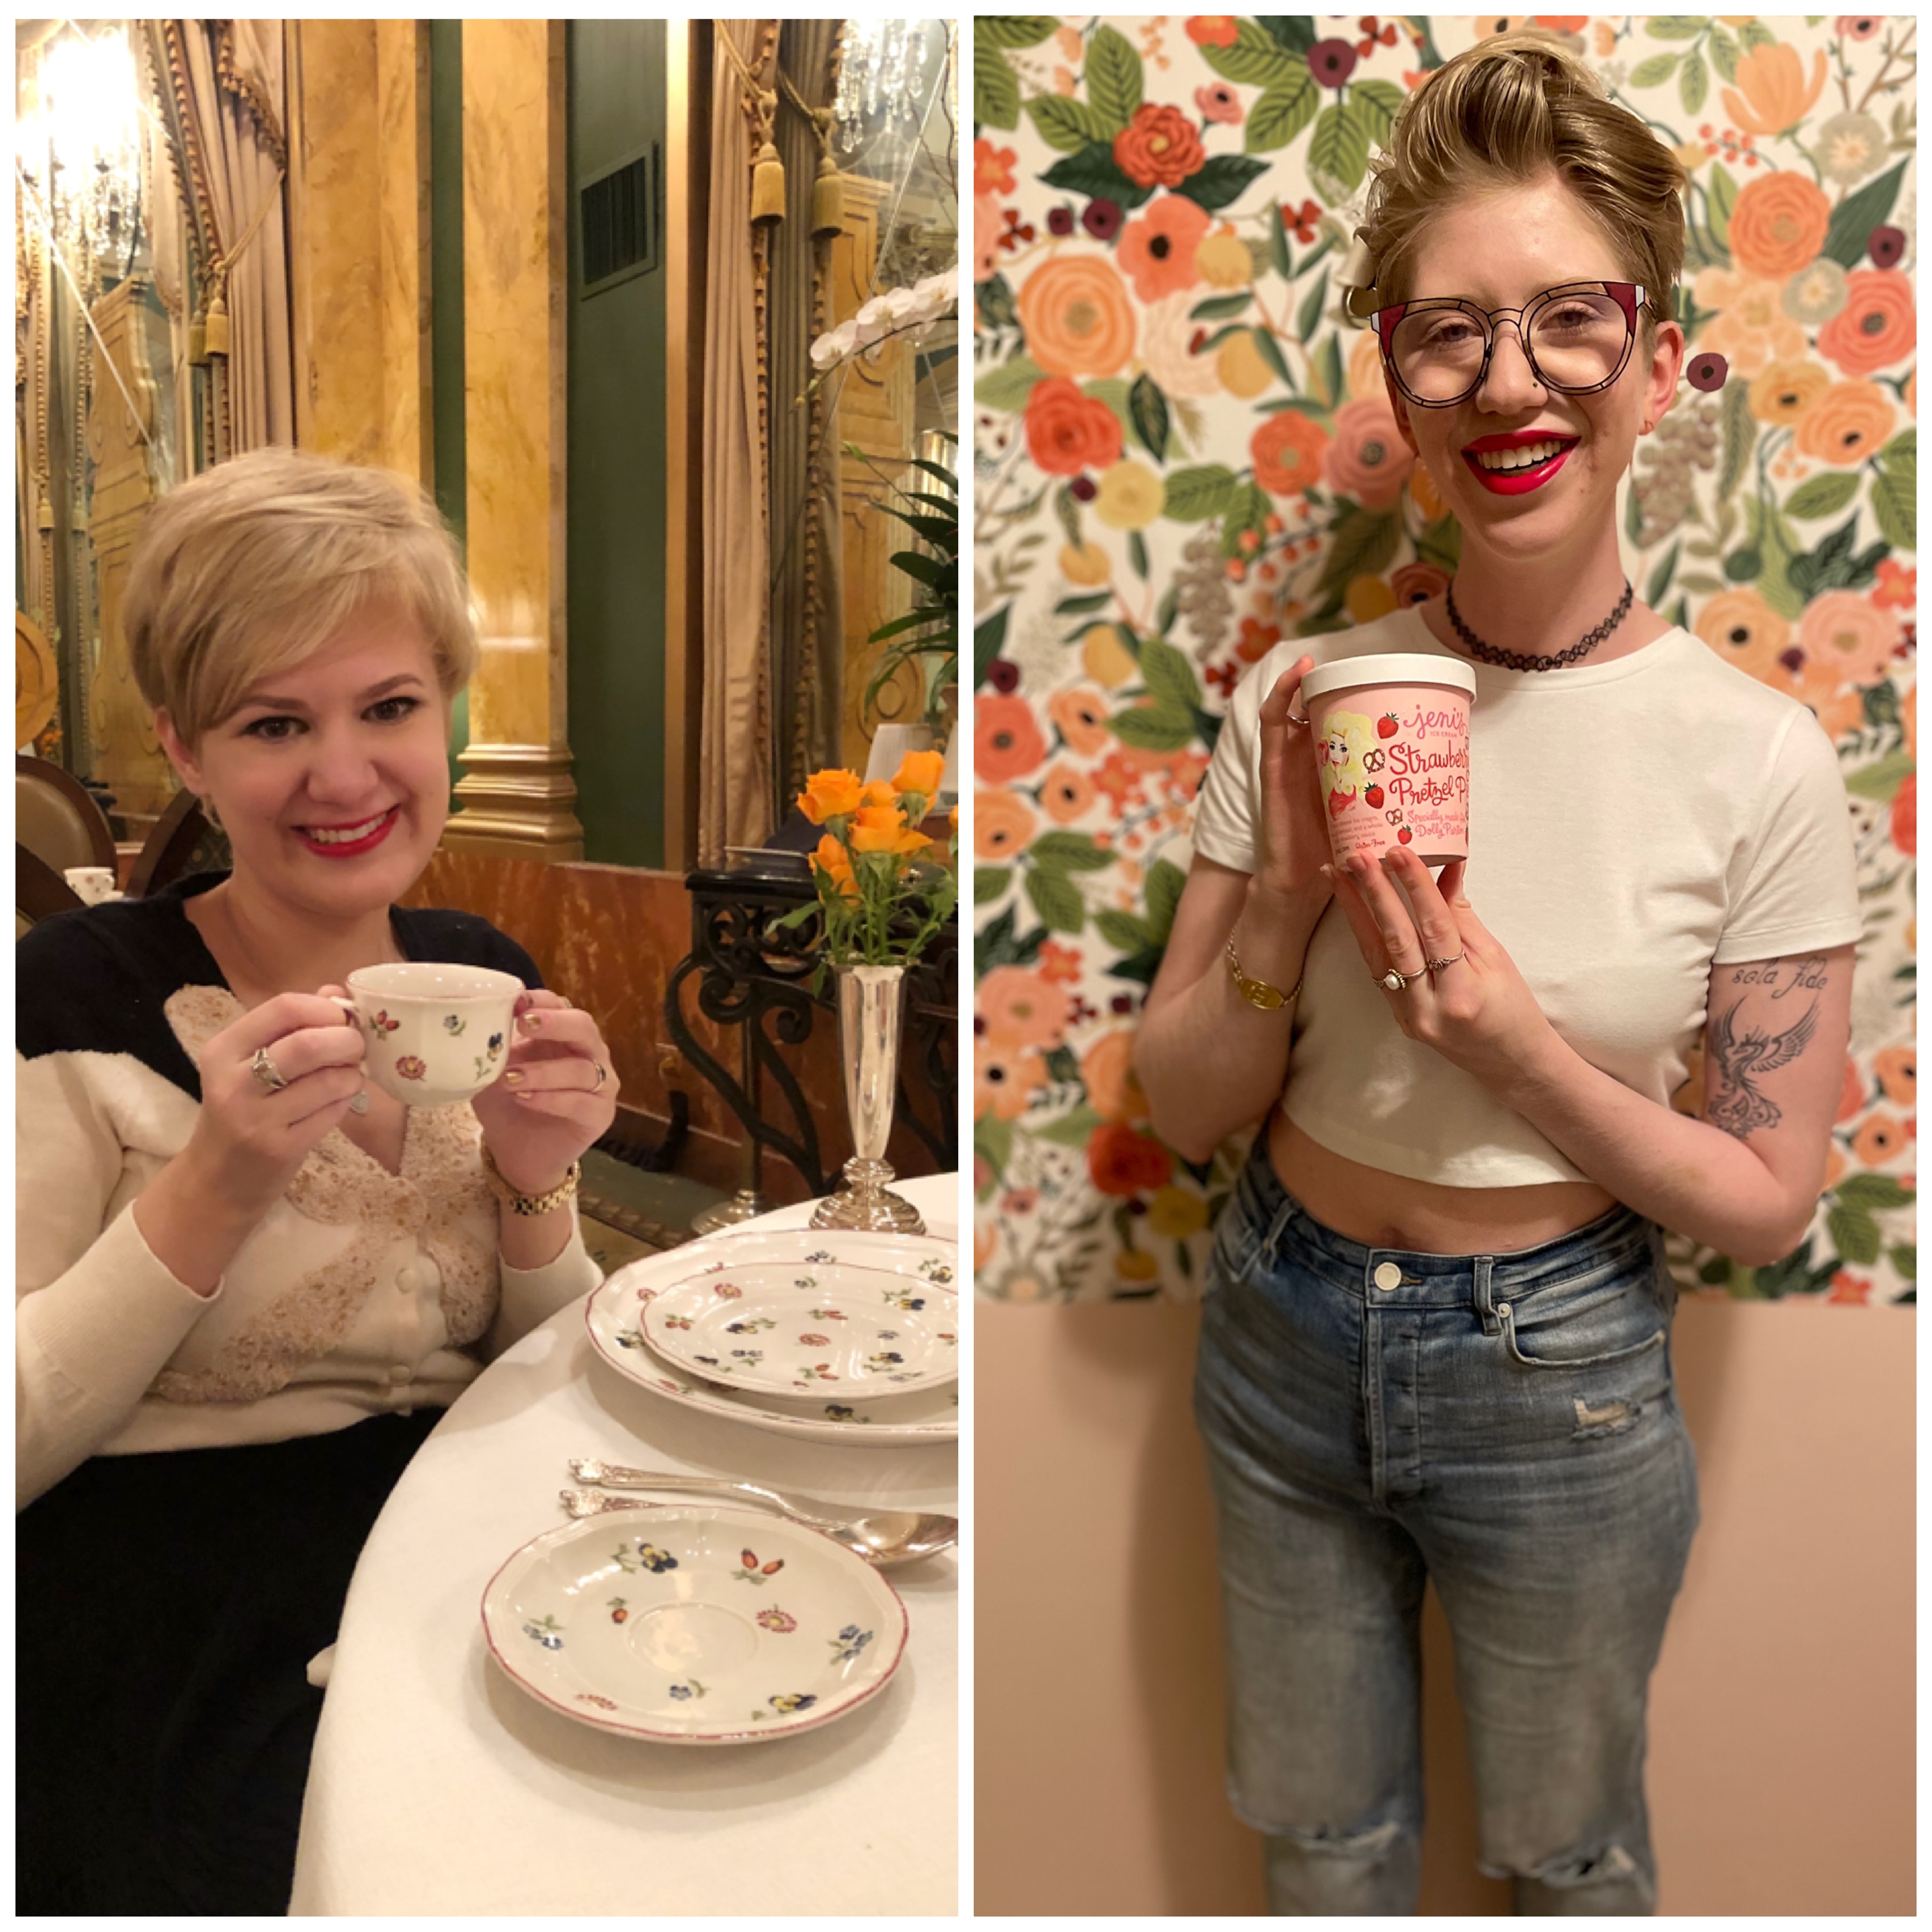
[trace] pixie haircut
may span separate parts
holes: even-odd
[[[397,605],[419,626],[432,652],[441,692],[452,698],[470,681],[478,652],[464,574],[452,537],[433,502],[417,486],[391,472],[277,446],[244,454],[221,464],[170,492],[148,515],[134,556],[122,615],[136,681],[151,708],[166,710],[182,740],[190,746],[237,708],[246,692],[264,677],[301,662],[328,641],[358,610],[377,599]]]
[[[1377,301],[1384,304],[1413,299],[1415,262],[1430,217],[1446,205],[1556,176],[1604,236],[1629,278],[1645,286],[1662,316],[1673,316],[1685,242],[1682,197],[1688,178],[1674,154],[1634,114],[1610,100],[1600,80],[1580,57],[1536,29],[1516,29],[1484,40],[1430,74],[1397,116],[1387,148],[1375,158],[1363,237],[1374,264]],[[1642,344],[1647,354],[1654,346],[1657,317],[1646,311]]]

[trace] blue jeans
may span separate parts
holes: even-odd
[[[1450,1628],[1480,1811],[1481,1870],[1513,1880],[1516,1911],[1534,1914],[1653,1913],[1656,1879],[1642,1781],[1648,1684],[1700,1516],[1694,1454],[1673,1393],[1668,1334],[1676,1296],[1656,1226],[1624,1208],[1554,1241],[1507,1255],[1458,1257],[1369,1248],[1314,1221],[1288,1193],[1269,1162],[1264,1135],[1219,1222],[1210,1269],[1194,1398],[1218,1505],[1219,1556],[1230,1687],[1230,1790],[1237,1813],[1266,1836],[1271,1910],[1281,1914],[1413,1914],[1421,1834],[1419,1622],[1426,1577],[1433,1577]]]

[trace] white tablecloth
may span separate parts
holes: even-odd
[[[479,1617],[484,1586],[513,1550],[567,1520],[557,1500],[572,1454],[752,1480],[846,1504],[957,1510],[957,1453],[951,1445],[882,1449],[801,1442],[683,1409],[632,1383],[594,1354],[578,1303],[533,1332],[480,1376],[430,1436],[385,1508],[358,1562],[345,1608],[308,1785],[290,1915],[943,1915],[957,1912],[957,1557],[952,1553],[890,1574],[910,1616],[909,1646],[887,1690],[841,1721],[794,1738],[736,1747],[681,1747],[620,1738],[568,1720],[514,1686],[487,1654]],[[934,1232],[952,1235],[958,1222],[956,1176],[900,1184]],[[776,1213],[752,1226],[803,1226],[810,1204]]]

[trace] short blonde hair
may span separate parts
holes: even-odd
[[[1398,113],[1387,148],[1375,158],[1363,237],[1375,265],[1376,302],[1384,305],[1412,298],[1415,261],[1430,217],[1450,202],[1556,175],[1604,235],[1630,278],[1646,287],[1657,311],[1646,316],[1644,346],[1654,348],[1657,316],[1672,317],[1684,256],[1685,171],[1674,154],[1634,114],[1609,99],[1601,80],[1580,58],[1539,30],[1522,28],[1486,39],[1431,73]]]
[[[152,708],[166,710],[182,739],[190,746],[236,708],[245,692],[262,678],[304,661],[373,599],[393,599],[419,626],[432,650],[441,691],[452,698],[474,674],[478,650],[465,580],[454,539],[433,502],[419,487],[392,472],[278,446],[236,456],[170,491],[148,514],[135,548],[122,613],[136,684]]]

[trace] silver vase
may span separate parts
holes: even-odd
[[[893,1114],[904,992],[904,967],[896,965],[856,965],[837,968],[842,1059],[847,1102],[856,1151],[844,1168],[844,1188],[824,1198],[813,1215],[812,1226],[918,1234],[926,1232],[923,1220],[910,1202],[887,1189],[895,1174],[884,1157]]]

